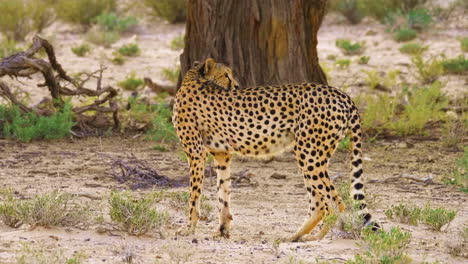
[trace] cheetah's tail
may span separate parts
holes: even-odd
[[[364,226],[372,226],[372,230],[380,229],[380,226],[378,224],[371,221],[371,215],[368,211],[366,201],[365,203],[364,184],[362,163],[362,150],[361,139],[362,137],[360,121],[360,117],[356,106],[352,105],[351,118],[349,122],[349,126],[351,138],[350,138],[352,157],[351,161],[352,169],[350,192],[351,196],[359,205],[360,214],[361,214],[364,220]]]

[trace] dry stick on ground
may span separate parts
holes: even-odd
[[[170,179],[167,177],[159,174],[157,170],[152,168],[146,164],[143,160],[136,158],[134,154],[127,154],[127,158],[125,159],[120,158],[111,156],[103,153],[98,153],[102,156],[107,158],[111,160],[110,166],[112,171],[111,175],[119,181],[120,183],[129,182],[132,184],[131,188],[136,189],[153,185],[156,185],[160,187],[166,187],[170,186],[172,187],[180,185],[177,181]]]
[[[70,78],[57,61],[53,47],[49,42],[35,35],[33,40],[33,44],[31,48],[23,52],[18,53],[8,57],[0,61],[0,78],[4,76],[9,76],[13,78],[24,77],[29,78],[36,73],[41,73],[46,81],[42,84],[38,84],[38,87],[47,87],[52,97],[54,105],[57,109],[61,109],[64,103],[62,96],[78,96],[99,97],[92,103],[85,106],[76,107],[72,109],[75,120],[77,120],[81,129],[86,131],[87,123],[93,122],[97,119],[91,119],[82,113],[93,110],[98,113],[112,113],[114,128],[118,128],[120,124],[118,117],[118,106],[114,99],[117,95],[117,90],[110,86],[101,87],[102,81],[102,74],[105,69],[104,67],[92,73],[85,73],[79,74],[85,76],[84,80]],[[5,83],[0,81],[0,95],[19,107],[24,112],[34,112],[40,115],[47,115],[47,112],[42,112],[38,109],[31,108],[21,103],[11,91]],[[47,54],[49,62],[33,56],[43,48]],[[86,82],[93,78],[97,80],[97,86],[95,90],[90,89],[85,87]],[[102,94],[106,94],[102,99],[98,99]],[[104,105],[108,102],[108,106]]]

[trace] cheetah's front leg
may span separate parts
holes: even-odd
[[[206,152],[202,151],[194,152],[196,151],[186,151],[189,162],[190,170],[190,187],[189,210],[189,222],[187,226],[180,229],[177,232],[178,235],[190,235],[194,234],[198,222],[200,209],[200,199],[202,191],[203,183],[204,172],[205,166]]]
[[[215,234],[215,236],[219,236],[229,238],[230,233],[230,228],[232,219],[232,215],[230,211],[230,189],[231,185],[230,170],[230,166],[232,155],[228,153],[212,153],[214,158],[216,167],[217,175],[217,184],[218,196],[219,224],[218,229]]]

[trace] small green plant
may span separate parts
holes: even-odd
[[[400,205],[394,205],[389,209],[385,210],[385,214],[389,219],[393,219],[398,221],[402,223],[413,225],[418,225],[422,215],[422,211],[420,208],[414,207],[409,207],[403,204],[398,204]]]
[[[417,37],[417,33],[414,29],[408,28],[400,28],[396,30],[395,31],[393,34],[394,41],[395,40],[399,42],[404,42],[412,40],[416,38]]]
[[[80,45],[72,47],[71,50],[74,54],[80,57],[83,57],[87,55],[91,50],[90,46],[87,44],[85,43]]]
[[[347,136],[342,140],[341,140],[338,146],[338,150],[340,151],[349,150],[350,148],[350,138],[351,137]]]
[[[185,42],[185,36],[183,35],[179,35],[181,36],[178,36],[173,39],[172,40],[170,45],[172,50],[180,50],[184,48]]]
[[[177,67],[173,68],[163,68],[163,72],[162,72],[164,77],[168,80],[174,83],[177,83],[180,73],[180,67]]]
[[[343,231],[347,233],[354,238],[361,238],[361,233],[364,227],[364,221],[360,207],[360,203],[355,201],[350,194],[350,186],[351,186],[349,181],[344,181],[336,185],[339,195],[343,200],[346,207],[346,211],[338,215],[338,227]]]
[[[111,220],[119,224],[121,229],[129,233],[129,234],[138,236],[147,233],[152,229],[156,229],[160,228],[169,221],[169,214],[166,212],[161,212],[154,208],[155,203],[155,199],[153,195],[148,195],[142,198],[138,198],[134,197],[128,193],[121,193],[114,191],[110,194],[109,202]]]
[[[22,243],[21,249],[17,252],[16,256],[16,264],[28,264],[32,263],[37,264],[80,264],[86,258],[85,254],[79,252],[75,252],[72,257],[69,258],[64,255],[63,249],[56,247],[52,249],[45,245],[43,241],[38,242],[40,243]]]
[[[402,264],[411,263],[411,259],[407,255],[405,251],[410,241],[411,237],[411,233],[401,231],[399,227],[393,227],[389,232],[381,231],[375,232],[369,229],[365,229],[363,233],[361,246],[366,252],[362,254],[356,255],[354,260],[348,260],[346,264],[383,263],[398,263]]]
[[[340,48],[345,55],[356,55],[361,54],[364,50],[365,43],[363,42],[359,42],[351,43],[351,41],[347,39],[337,39],[335,43],[338,48]]]
[[[463,37],[465,38],[461,38],[460,41],[460,46],[462,51],[464,52],[468,52],[468,37]]]
[[[114,52],[112,57],[111,62],[116,65],[123,65],[125,62],[125,57],[116,52]]]
[[[118,49],[118,53],[124,56],[133,57],[140,55],[141,51],[138,45],[133,43],[129,44],[124,45]]]
[[[330,9],[341,14],[352,24],[356,24],[360,23],[363,18],[364,18],[365,14],[359,2],[359,0],[335,0],[330,2]]]
[[[415,43],[408,43],[401,46],[399,50],[402,53],[413,55],[419,55],[426,51],[428,48],[428,46],[424,46],[418,43],[414,42]]]
[[[94,44],[102,46],[107,48],[109,47],[120,39],[120,33],[115,31],[103,31],[98,28],[100,27],[94,26],[86,33],[86,39],[90,42]]]
[[[66,0],[56,0],[56,4],[54,6],[58,18],[66,22],[68,22],[81,25],[85,27],[90,27],[97,17],[103,13],[112,11],[116,9],[116,0],[72,0],[74,1]]]
[[[4,39],[0,44],[0,59],[10,56],[21,51],[16,45],[16,43],[14,40]]]
[[[452,148],[456,150],[460,149],[460,148],[463,144],[463,136],[468,129],[468,122],[464,122],[460,120],[456,120],[450,119],[445,122],[445,123],[442,128],[442,142],[445,147]]]
[[[451,185],[454,185],[459,187],[462,192],[468,193],[468,148],[466,148],[465,147],[463,156],[458,159],[456,163],[455,167],[450,175],[444,178],[444,183]]]
[[[406,16],[407,20],[408,27],[413,29],[420,30],[427,28],[431,23],[432,22],[432,18],[428,11],[429,10],[427,10],[423,8],[417,8],[409,11],[408,12]]]
[[[167,21],[171,23],[176,23],[185,22],[186,16],[186,0],[144,0],[143,2],[146,6],[152,10],[154,15],[162,18]]]
[[[381,84],[381,80],[380,73],[376,70],[371,71],[363,70],[363,71],[366,75],[366,77],[364,81],[370,88],[372,90],[374,90],[377,86]]]
[[[370,57],[368,56],[361,56],[360,58],[359,56],[358,63],[359,64],[363,65],[368,64],[368,63],[370,59]]]
[[[173,141],[177,139],[174,128],[171,121],[172,115],[172,111],[166,106],[162,104],[157,104],[154,109],[154,117],[152,121],[152,128],[147,132],[147,136],[150,140],[159,141]]]
[[[444,67],[440,59],[433,57],[425,61],[420,54],[413,56],[411,60],[416,68],[418,76],[417,76],[420,81],[424,84],[429,84],[435,82],[444,72]]]
[[[34,113],[23,113],[18,107],[14,106],[12,107],[0,106],[0,130],[4,137],[17,139],[24,142],[28,142],[37,139],[53,139],[62,138],[70,134],[70,130],[74,125],[72,114],[72,107],[70,103],[66,103],[61,111],[55,113],[50,116],[39,116]]]
[[[72,225],[77,223],[83,219],[85,208],[72,204],[74,196],[70,194],[60,192],[57,190],[41,195],[37,195],[29,200],[20,200],[14,197],[10,190],[2,192],[6,200],[0,206],[0,219],[6,224],[12,227],[17,227],[26,224],[32,227],[41,226],[57,226]]]
[[[119,16],[115,13],[113,12],[109,12],[111,13],[103,13],[96,17],[95,19],[97,23],[97,24],[102,31],[109,32],[117,32],[121,33],[127,31],[138,24],[138,20],[134,17],[127,17],[123,18]]]
[[[426,224],[428,226],[433,230],[437,231],[441,231],[441,228],[446,225],[453,221],[455,217],[457,212],[453,210],[448,210],[444,208],[441,207],[433,209],[428,205],[423,209],[422,214],[422,223]]]
[[[183,211],[188,214],[189,210],[189,203],[190,193],[186,191],[170,192],[163,191],[159,191],[154,193],[155,197],[156,197],[157,201],[169,200],[169,205],[174,209]],[[202,195],[200,199],[200,220],[208,220],[213,210],[213,208],[207,201],[207,196]]]
[[[152,147],[154,148],[153,149],[157,151],[164,152],[168,152],[169,150],[168,148],[162,145],[156,145]]]
[[[464,74],[468,72],[468,59],[466,59],[464,55],[463,55],[458,56],[458,57],[450,59],[445,59],[441,61],[444,71],[444,72],[454,74]]]
[[[144,81],[141,79],[136,77],[136,75],[133,71],[131,74],[126,77],[126,79],[118,83],[118,86],[126,90],[132,91],[136,91],[137,90],[144,85]]]
[[[351,62],[351,60],[349,59],[338,59],[335,61],[335,65],[336,65],[340,68],[342,69],[347,68],[350,66]]]

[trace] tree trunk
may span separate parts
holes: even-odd
[[[317,33],[325,14],[326,0],[189,0],[187,14],[185,47],[181,57],[181,66],[183,75],[195,61],[201,61],[207,58],[211,57],[232,67],[235,75],[241,85],[246,87],[268,84],[275,84],[309,82],[327,83],[326,77],[319,64],[317,53]]]

